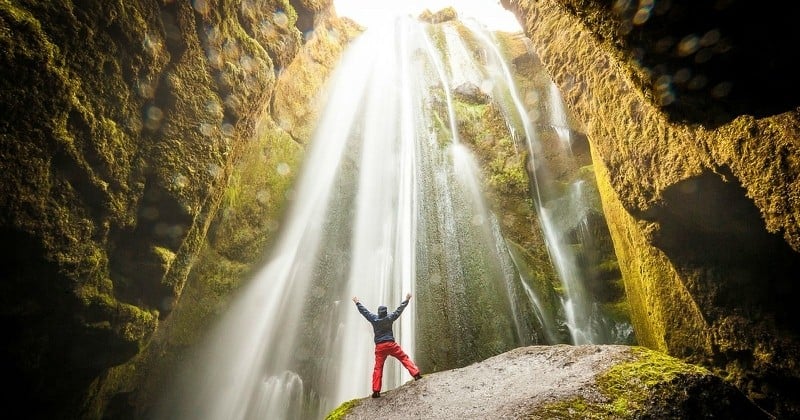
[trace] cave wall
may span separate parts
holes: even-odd
[[[799,201],[800,133],[797,87],[787,63],[798,55],[788,18],[744,2],[716,2],[714,7],[682,1],[648,3],[556,0],[503,0],[503,5],[516,13],[539,56],[560,89],[566,103],[584,124],[591,147],[603,204],[625,284],[639,343],[707,366],[729,379],[764,409],[778,416],[797,416],[800,411],[800,371],[797,364],[799,324],[788,316],[800,293],[795,281],[800,271]]]
[[[0,362],[11,387],[2,400],[9,411],[26,413],[33,418],[125,417],[146,372],[167,368],[156,360],[173,360],[173,351],[196,339],[185,328],[205,323],[224,303],[225,292],[234,289],[247,264],[257,259],[273,228],[292,174],[283,167],[297,161],[304,133],[288,135],[289,128],[302,128],[307,121],[276,125],[269,113],[280,114],[286,105],[271,103],[276,89],[297,90],[290,73],[298,55],[308,64],[295,67],[319,72],[331,67],[343,43],[357,30],[353,23],[339,23],[328,0],[216,0],[185,2],[166,0],[106,1],[86,0],[26,1],[0,2],[0,168],[5,176],[0,188],[0,232],[4,233],[0,259],[1,319],[7,330]],[[222,218],[229,224],[259,224],[230,239]],[[247,168],[272,170],[268,175],[249,185]],[[323,81],[305,78],[303,88],[313,92]],[[321,24],[328,42],[320,43],[313,29]],[[187,288],[195,291],[195,297],[181,298]],[[255,223],[254,218],[265,214],[272,216]],[[224,254],[219,265],[207,264]],[[313,117],[313,109],[297,112]]]
[[[260,269],[281,226],[283,212],[293,197],[293,182],[301,167],[305,149],[312,135],[320,100],[317,96],[347,43],[362,30],[350,20],[339,19],[329,8],[322,7],[314,12],[313,28],[305,28],[304,42],[290,63],[278,74],[269,112],[260,121],[255,133],[236,162],[220,205],[190,272],[178,305],[168,319],[164,320],[145,351],[130,363],[113,368],[99,390],[100,394],[95,400],[103,413],[135,413],[136,418],[151,418],[151,413],[161,402],[160,397],[168,393],[183,369],[193,369],[192,353],[235,297],[238,289]],[[302,106],[277,99],[284,94],[303,99]],[[299,14],[298,25],[305,19]]]

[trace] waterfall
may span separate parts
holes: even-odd
[[[564,295],[561,301],[571,344],[597,344],[615,341],[617,337],[607,338],[611,335],[606,331],[613,322],[606,319],[588,294],[578,264],[575,248],[591,246],[591,238],[585,228],[591,205],[582,192],[585,187],[583,180],[577,179],[567,188],[560,187],[549,162],[556,161],[576,171],[569,126],[561,97],[556,85],[548,79],[546,95],[548,102],[544,112],[534,112],[524,104],[506,60],[502,55],[492,34],[474,20],[468,20],[464,23],[486,52],[486,74],[492,81],[489,85],[494,87],[496,100],[505,96],[504,111],[511,133],[517,133],[514,124],[521,126],[530,161],[528,167],[534,188],[532,194],[551,259],[561,281]],[[558,141],[556,145],[546,144],[542,130],[553,132]],[[578,239],[587,239],[576,244],[568,235],[574,231],[578,231]],[[541,159],[544,149],[552,156],[548,159]],[[625,328],[618,325],[611,328]]]
[[[356,294],[373,313],[381,303],[393,310],[408,291],[415,296],[393,329],[400,344],[424,371],[457,368],[523,345],[555,343],[557,319],[520,268],[520,256],[508,246],[497,219],[486,202],[481,169],[470,149],[461,143],[451,91],[468,82],[497,97],[511,98],[515,106],[504,109],[510,136],[522,140],[529,152],[533,179],[547,173],[544,163],[532,164],[542,146],[503,58],[488,40],[482,59],[477,59],[450,25],[425,24],[401,17],[392,24],[372,26],[349,46],[329,81],[325,105],[296,184],[293,198],[267,263],[241,287],[203,345],[194,354],[156,417],[175,419],[319,419],[344,401],[369,395],[373,357],[372,330],[349,299]],[[558,225],[551,215],[562,211],[536,180],[534,199],[553,259],[562,277],[569,272],[569,254],[561,250]],[[570,331],[586,331],[578,287],[565,280]],[[385,365],[383,390],[391,390],[412,378],[391,357]],[[431,32],[439,32],[441,43],[433,42]]]
[[[570,129],[567,122],[567,119],[562,100],[556,84],[551,81],[549,84],[549,90],[548,94],[550,107],[550,125],[557,134],[558,139],[561,141],[563,148],[571,153],[571,142]]]

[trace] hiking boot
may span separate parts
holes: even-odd
[[[380,392],[373,392],[371,397],[374,398],[379,398],[380,396]]]
[[[422,375],[420,374],[418,374],[413,377],[415,381],[418,380],[422,379]]]

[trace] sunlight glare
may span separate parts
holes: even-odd
[[[394,1],[382,0],[334,0],[334,6],[338,15],[342,17],[347,17],[366,27],[378,24],[384,20],[399,15],[407,14],[416,17],[426,9],[434,13],[446,7],[451,6],[457,10],[460,19],[469,17],[478,21],[488,29],[494,31],[521,32],[521,26],[512,13],[501,6],[498,0],[398,0]]]

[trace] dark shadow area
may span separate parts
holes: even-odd
[[[79,418],[78,411],[83,401],[84,394],[94,379],[103,371],[133,356],[138,349],[119,340],[108,324],[108,318],[83,305],[72,289],[72,282],[61,273],[57,265],[48,261],[47,253],[35,236],[3,227],[0,231],[0,294],[0,321],[4,329],[2,350],[0,350],[0,372],[6,385],[0,399],[6,412],[17,413],[25,418],[40,419]]]
[[[795,64],[800,58],[800,33],[796,27],[800,3],[784,1],[766,4],[735,0],[699,1],[689,0],[654,1],[650,7],[640,6],[638,2],[607,2],[609,7],[620,19],[619,36],[637,61],[649,71],[656,95],[670,119],[677,122],[698,123],[712,127],[719,126],[742,114],[752,115],[758,118],[793,110],[800,102],[800,84],[796,83]],[[621,9],[619,4],[628,4],[627,8]]]
[[[176,297],[176,291],[162,281],[170,263],[166,259],[176,254],[186,237],[192,219],[170,193],[161,187],[155,179],[149,179],[139,206],[136,227],[131,230],[112,229],[109,236],[109,263],[111,271],[111,277],[114,281],[116,297],[123,301],[142,307],[159,309],[161,318],[171,311],[172,302]]]
[[[305,2],[295,0],[289,2],[297,14],[297,19],[295,26],[301,33],[305,34],[314,30],[314,22],[315,12],[306,6]]]
[[[719,175],[710,172],[670,187],[664,193],[664,206],[650,215],[662,225],[654,238],[654,245],[663,250],[688,283],[688,287],[710,323],[723,314],[738,314],[754,320],[774,318],[779,328],[797,334],[800,330],[797,317],[793,315],[800,293],[796,280],[800,277],[800,258],[783,239],[780,233],[769,233],[758,210],[732,175],[722,174],[726,179],[735,180],[727,182]]]
[[[800,276],[800,257],[783,239],[781,233],[769,233],[758,210],[728,169],[721,174],[708,172],[670,187],[663,193],[664,205],[646,217],[660,223],[660,228],[653,236],[653,245],[662,250],[671,261],[710,328],[712,352],[709,362],[721,375],[732,374],[730,379],[757,404],[778,418],[798,418],[797,403],[800,398],[800,385],[795,362],[800,321],[795,312],[800,292],[797,281]]]

